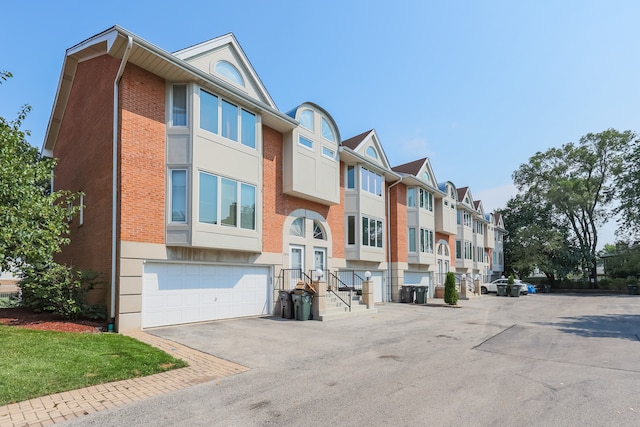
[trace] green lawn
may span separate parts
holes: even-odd
[[[160,350],[129,337],[112,333],[87,334],[41,331],[25,329],[0,325],[0,406],[58,392],[65,391],[108,382],[144,376],[186,366],[184,361],[176,359]]]

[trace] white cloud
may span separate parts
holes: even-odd
[[[474,200],[482,200],[483,207],[485,212],[491,212],[505,207],[508,200],[517,194],[517,188],[511,183],[497,187],[476,191],[471,186],[471,190]]]

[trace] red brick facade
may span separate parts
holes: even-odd
[[[165,199],[166,179],[165,144],[166,138],[165,115],[165,80],[138,67],[130,64],[126,68],[120,86],[121,99],[120,172],[121,181],[120,186],[120,239],[124,241],[155,243],[163,244],[165,240]]]
[[[392,262],[408,262],[407,225],[406,188],[405,184],[399,184],[390,189],[390,218],[386,219],[391,222],[391,236],[388,237],[391,239],[391,258]],[[395,221],[390,221],[392,217]]]
[[[315,202],[283,194],[283,139],[282,134],[263,125],[263,251],[279,253],[283,252],[283,228],[286,217],[293,211],[297,209],[307,209],[317,212],[325,218],[331,230],[332,238],[332,250],[334,258],[344,258],[344,209],[342,204],[329,207]],[[344,184],[341,177],[340,198],[342,202],[344,194]]]
[[[56,258],[58,262],[68,264],[80,269],[91,269],[105,274],[105,282],[110,281],[111,258],[112,184],[113,97],[113,84],[120,62],[107,54],[78,64],[73,85],[53,154],[60,161],[55,169],[54,188],[85,192],[84,201],[83,225],[79,225],[79,217],[74,218],[70,225],[72,244],[65,248]]]

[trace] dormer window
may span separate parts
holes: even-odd
[[[215,72],[236,84],[243,87],[245,86],[244,80],[237,68],[227,61],[222,60],[217,62],[214,68]]]
[[[426,182],[426,183],[430,183],[430,177],[428,173],[428,172],[424,171],[422,175],[422,180]]]
[[[374,148],[370,146],[366,150],[366,155],[372,158],[377,160],[378,158],[377,152],[376,152],[375,148]]]

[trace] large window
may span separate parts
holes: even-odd
[[[421,188],[420,191],[420,207],[432,212],[433,210],[433,195],[425,190]]]
[[[462,259],[462,243],[460,240],[456,240],[455,245],[456,243],[456,259]]]
[[[187,172],[186,170],[171,170],[171,193],[170,197],[171,201],[171,222],[178,222],[182,223],[186,222],[187,196],[186,182]]]
[[[407,206],[410,207],[415,207],[416,205],[416,188],[414,187],[411,187],[407,188]]]
[[[382,176],[365,168],[361,168],[361,186],[362,190],[366,191],[373,194],[380,196],[382,195],[382,185],[383,181]]]
[[[202,89],[200,91],[200,127],[205,130],[242,144],[251,148],[256,148],[256,115],[214,95]]]
[[[220,177],[200,171],[199,210],[199,222],[213,224],[220,224],[226,226],[254,230],[256,226],[256,190],[255,186]]]
[[[347,217],[347,244],[350,245],[355,245],[356,241],[356,225],[355,216],[351,215],[350,215],[348,216]]]
[[[362,217],[362,245],[367,246],[382,248],[383,225],[382,221],[366,217]]]
[[[473,258],[473,250],[472,243],[467,241],[465,241],[464,244],[464,258],[467,260],[472,260]]]
[[[187,126],[187,86],[183,84],[178,85],[172,85],[172,126]]]
[[[432,230],[424,229],[420,229],[420,251],[424,253],[433,253],[434,249],[434,234]]]

